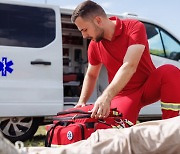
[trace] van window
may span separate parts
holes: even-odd
[[[0,22],[1,20],[0,29],[0,45],[7,46],[27,47],[38,48],[43,47],[47,45],[52,42],[55,38],[55,14],[54,10],[50,9],[37,7],[24,6],[5,4],[1,4],[0,2]]]
[[[177,62],[180,58],[180,43],[176,40],[169,34],[160,28],[154,25],[148,24],[149,23],[144,23],[146,28],[149,45],[150,51],[151,54],[159,56],[164,57],[175,60],[177,60]]]
[[[160,56],[165,57],[165,55],[162,42],[159,30],[158,28],[154,26],[149,24],[145,24],[146,29],[147,33],[148,40],[150,51],[151,54]]]
[[[166,54],[167,58],[175,60],[179,60],[180,58],[180,44],[170,37],[171,36],[166,33],[167,32],[161,31],[162,40],[163,40],[164,47]]]

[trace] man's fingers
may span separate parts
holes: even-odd
[[[108,116],[109,114],[109,110],[107,109],[101,108],[99,107],[97,111],[97,115],[96,113],[95,118],[104,118]]]
[[[109,116],[110,112],[111,111],[107,110],[106,113],[105,113],[103,118],[105,118]]]
[[[76,108],[83,106],[78,104],[73,107]]]
[[[102,108],[98,106],[94,106],[94,109],[93,107],[91,117],[94,118],[104,118],[108,117],[110,112],[109,108]]]
[[[91,118],[94,118],[97,113],[98,109],[97,105],[96,107],[95,105],[92,110]]]
[[[81,107],[84,107],[85,105],[86,104],[82,104]]]
[[[97,114],[97,118],[104,118],[104,116],[106,113],[106,109],[100,108],[99,109]]]
[[[108,117],[109,113],[109,110],[107,109],[103,109],[101,114],[100,114],[99,118],[104,118]]]
[[[74,107],[74,108],[83,107],[86,105],[84,104],[76,104]]]
[[[103,109],[99,107],[97,111],[97,116],[99,116],[103,114]]]
[[[103,119],[106,115],[108,111],[108,109],[103,109],[102,117]]]

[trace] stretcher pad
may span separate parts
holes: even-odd
[[[129,128],[119,129],[114,129],[98,130],[91,135],[87,140],[80,141],[69,145],[62,146],[55,148],[28,148],[28,154],[34,154],[38,152],[38,154],[93,154],[107,154],[111,153],[116,154],[152,154],[169,153],[167,154],[175,153],[179,153],[180,149],[180,116],[165,120],[160,120],[152,121],[141,123]]]

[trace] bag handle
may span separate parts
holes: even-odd
[[[57,116],[62,115],[64,115],[74,113],[78,113],[90,115],[92,113],[90,112],[83,111],[79,109],[75,109],[73,110],[68,110],[62,111],[57,113]],[[122,113],[118,113],[117,110],[117,108],[111,108],[110,111],[110,115],[113,116],[118,116],[122,117]]]
[[[61,117],[53,117],[53,120],[63,121],[67,121],[72,120],[84,118],[90,118],[91,117],[91,113],[87,113],[89,114],[77,114],[73,116]]]
[[[75,113],[87,114],[91,114],[91,112],[81,111],[83,110],[74,109],[76,110],[70,110],[62,111],[57,113],[57,117],[59,115],[64,115],[68,114]]]

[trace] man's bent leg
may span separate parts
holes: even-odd
[[[124,118],[129,120],[135,124],[136,124],[136,123],[140,109],[140,101],[142,93],[141,90],[137,90],[137,91],[127,95],[128,96],[116,96],[111,102],[111,108],[117,108],[118,111],[122,113],[123,117]]]
[[[170,66],[166,68],[168,71],[168,72],[163,79],[162,82],[164,85],[162,86],[161,95],[161,105],[162,113],[162,118],[165,119],[177,116],[179,115],[180,107],[180,71],[179,69],[175,67]]]
[[[161,100],[162,118],[165,119],[177,116],[179,115],[180,105],[180,70],[174,66],[172,65],[163,65],[153,72],[147,81],[144,87],[144,91],[142,101],[144,104],[142,105],[147,105],[152,103],[156,101],[160,98]]]

